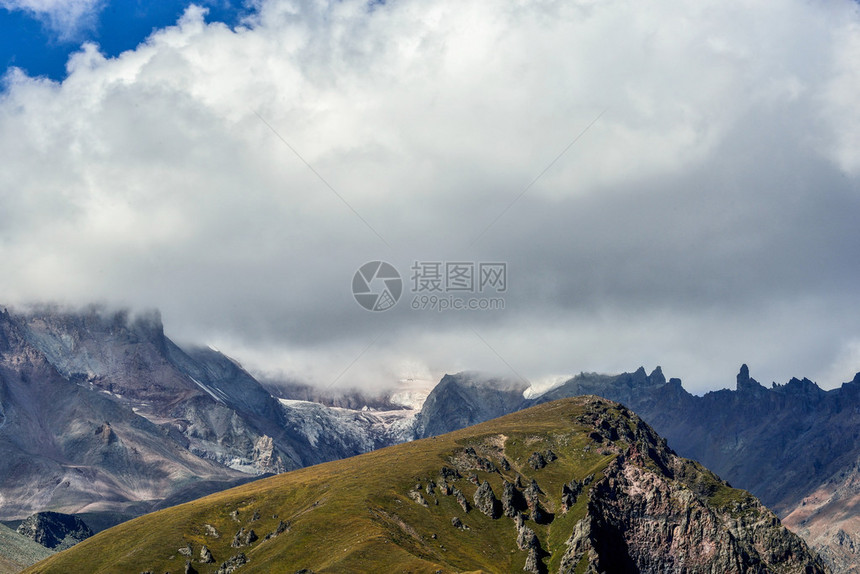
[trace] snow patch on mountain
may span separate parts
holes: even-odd
[[[227,397],[223,392],[218,389],[212,389],[206,385],[205,385],[193,377],[189,375],[190,379],[203,390],[209,394],[213,399],[219,402],[226,404]]]
[[[413,420],[418,411],[414,409],[401,409],[386,411],[356,410],[338,407],[329,407],[316,402],[288,399],[278,399],[285,411],[286,416],[300,433],[306,437],[311,446],[315,448],[324,440],[327,444],[335,443],[357,454],[370,451],[389,444],[403,442],[412,438],[414,424]]]
[[[435,381],[422,379],[407,379],[399,382],[397,388],[391,391],[389,399],[392,404],[399,405],[418,412],[437,383]]]
[[[539,397],[552,390],[559,387],[572,378],[570,375],[553,375],[533,381],[530,387],[523,391],[523,399],[533,399]]]

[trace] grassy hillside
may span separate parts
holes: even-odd
[[[23,536],[4,525],[0,524],[0,574],[9,574],[21,571],[24,567],[28,566],[53,554],[53,552],[30,539]]]
[[[530,551],[518,548],[516,520],[509,516],[490,517],[480,511],[474,494],[485,480],[500,499],[506,482],[516,483],[518,493],[527,492],[533,480],[541,493],[526,507],[521,500],[518,513],[537,537],[538,571],[558,572],[574,528],[586,514],[590,491],[617,457],[661,448],[652,439],[637,445],[647,427],[620,405],[592,397],[579,397],[546,404],[450,434],[387,448],[360,456],[282,474],[135,519],[101,533],[30,568],[25,572],[58,573],[185,572],[187,560],[198,573],[216,573],[224,562],[241,554],[248,562],[238,567],[239,574],[281,572],[292,573],[304,568],[317,572],[522,572]],[[748,495],[730,488],[707,471],[685,462],[686,482],[701,495],[727,505]],[[575,485],[583,491],[566,499],[568,508],[562,506],[563,485]],[[644,458],[642,464],[660,472],[660,458]],[[213,554],[211,564],[200,560],[203,545]],[[467,500],[468,512],[458,503],[456,490]],[[544,518],[536,518],[532,507],[536,506]],[[587,566],[585,558],[576,572]]]

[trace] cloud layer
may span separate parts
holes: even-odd
[[[0,8],[25,11],[39,19],[49,28],[56,33],[61,40],[73,40],[82,29],[92,27],[96,20],[98,13],[104,4],[104,0],[0,0]]]
[[[537,378],[586,370],[615,371],[659,364],[697,390],[730,384],[740,362],[748,362],[759,381],[810,375],[829,387],[854,375],[860,310],[857,303],[860,195],[860,69],[860,10],[855,2],[550,2],[315,2],[270,0],[237,29],[203,22],[204,10],[191,6],[176,26],[156,32],[137,49],[108,60],[88,43],[69,61],[69,77],[60,84],[10,71],[0,98],[0,262],[0,294],[11,304],[43,299],[83,304],[94,300],[162,309],[169,332],[182,339],[209,342],[257,367],[325,384],[378,384],[472,367]],[[504,311],[434,313],[410,309],[409,268],[414,261],[505,261],[510,276]],[[349,286],[358,266],[376,258],[392,262],[406,278],[407,293],[396,309],[371,314],[355,304]],[[566,153],[558,155],[599,116]]]

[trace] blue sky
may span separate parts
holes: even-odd
[[[66,75],[65,65],[70,53],[79,50],[83,42],[97,43],[101,52],[109,57],[134,48],[147,38],[154,30],[175,24],[190,2],[179,0],[162,0],[155,2],[136,0],[117,0],[98,2],[71,26],[52,26],[49,14],[36,12],[24,6],[28,3],[14,0],[0,0],[0,67],[3,73],[11,66],[21,68],[30,76],[46,76],[54,80],[62,80]],[[207,22],[223,22],[233,27],[247,11],[241,3],[228,0],[208,1],[195,2],[208,8]]]

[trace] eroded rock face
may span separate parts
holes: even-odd
[[[526,508],[526,504],[522,494],[518,491],[513,483],[505,480],[503,485],[502,500],[501,498],[503,513],[505,516],[513,518],[519,513],[517,512]]]
[[[411,499],[422,506],[428,507],[428,503],[422,494],[417,490],[411,490],[408,494]]]
[[[561,508],[563,513],[566,513],[576,502],[577,498],[581,492],[583,487],[582,483],[575,480],[573,480],[568,483],[564,484],[562,489]]]
[[[78,517],[71,515],[53,512],[41,512],[31,515],[18,526],[17,532],[50,549],[61,550],[68,548],[93,535],[91,529]]]
[[[452,492],[455,498],[458,503],[462,508],[464,512],[469,512],[470,506],[464,494],[457,488],[453,488]]]
[[[857,574],[860,570],[860,457],[852,467],[839,471],[822,482],[821,486],[798,503],[795,509],[782,520],[784,525],[804,537],[831,567],[834,572],[849,574]]]
[[[776,516],[744,491],[733,491],[737,497],[707,503],[688,486],[619,457],[605,470],[605,477],[599,480],[589,492],[587,514],[576,525],[569,539],[559,572],[563,574],[573,573],[582,559],[588,560],[588,572],[626,573],[659,571],[663,573],[706,572],[733,574],[785,571],[813,574],[828,572],[820,558],[811,554],[801,540],[781,527]],[[683,464],[677,459],[669,462],[676,467]]]
[[[489,483],[485,480],[481,484],[476,491],[473,498],[476,508],[483,513],[491,518],[495,519],[501,517],[501,505],[499,501],[496,497]]]
[[[217,574],[231,574],[244,565],[248,563],[248,559],[244,553],[240,553],[233,556],[219,567]]]
[[[534,531],[528,527],[523,526],[518,529],[517,541],[517,545],[520,550],[524,550],[536,548],[539,548],[539,541]]]
[[[524,497],[530,513],[530,519],[536,523],[541,524],[545,524],[552,521],[552,516],[547,513],[542,507],[540,503],[539,497],[541,490],[535,479],[532,479],[530,483],[526,488],[524,492]]]
[[[534,452],[529,458],[528,463],[533,469],[538,470],[544,468],[547,464],[546,460],[542,454],[538,452]]]
[[[540,561],[540,554],[538,550],[534,548],[530,548],[523,570],[531,574],[542,574],[546,569]]]

